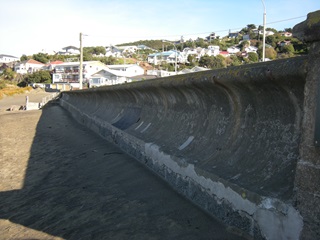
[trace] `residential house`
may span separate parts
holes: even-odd
[[[196,50],[188,47],[186,48],[184,48],[181,54],[185,57],[187,63],[188,61],[188,56],[190,55],[194,55],[196,58],[198,55],[198,54]]]
[[[121,51],[118,47],[111,45],[108,47],[106,47],[106,52],[105,56],[108,57],[121,57],[122,55],[122,49]]]
[[[246,47],[245,50],[246,53],[252,52],[257,53],[258,48],[253,46],[248,46],[250,47]]]
[[[216,39],[216,35],[213,31],[210,35],[205,38],[208,42],[212,42],[210,41]]]
[[[138,65],[136,64],[126,64],[122,65],[107,65],[107,67],[111,70],[121,71],[126,72],[127,76],[135,76],[144,74],[144,69]]]
[[[137,48],[139,50],[147,50],[151,49],[151,48],[145,45],[138,45]]]
[[[57,54],[62,55],[76,55],[80,54],[80,49],[76,47],[72,46],[68,46],[63,48],[62,47],[62,51],[58,51]]]
[[[279,45],[277,46],[283,47],[287,45],[291,44],[291,41],[281,41],[277,43]]]
[[[20,60],[20,59],[14,56],[4,54],[0,54],[0,63],[5,63],[16,62]]]
[[[218,46],[210,45],[206,51],[205,49],[205,54],[209,56],[216,56],[218,55],[220,51],[220,47]]]
[[[115,71],[107,69],[103,69],[96,73],[91,76],[89,80],[89,86],[90,88],[94,87],[98,87],[108,85],[112,85],[126,83],[128,80],[125,73],[120,71]]]
[[[283,32],[282,31],[281,36],[289,37],[292,37],[292,33],[288,32]]]
[[[250,35],[248,34],[244,35],[243,36],[243,40],[246,41],[250,40]]]
[[[79,76],[80,62],[67,62],[55,65],[53,70],[52,77],[52,83],[79,83]],[[89,78],[95,73],[102,69],[107,68],[107,66],[99,61],[84,61],[83,64],[83,83],[88,82]]]
[[[45,65],[43,68],[45,70],[53,71],[55,67],[56,66],[65,62],[61,61],[57,60],[58,61],[53,61]]]
[[[107,85],[111,85],[127,83],[132,81],[132,79],[133,79],[137,80],[137,76],[142,79],[142,77],[144,73],[144,69],[138,65],[134,64],[130,64],[126,65],[108,65],[107,68],[101,70],[92,75],[89,80],[89,84],[90,88],[93,87],[97,87]]]
[[[263,35],[263,30],[260,30],[256,29],[252,31],[254,32],[254,33],[258,35],[259,33],[259,35]],[[272,31],[265,31],[265,35],[268,36],[274,35],[274,32]]]
[[[220,55],[224,57],[229,57],[230,55],[231,54],[227,51],[220,51],[219,55]]]
[[[32,59],[29,60],[23,61],[19,63],[16,64],[14,68],[14,71],[21,74],[32,73],[40,70],[46,65],[42,63]]]
[[[237,38],[239,36],[239,32],[229,32],[229,33],[228,37],[231,38]]]
[[[206,53],[206,49],[204,48],[198,47],[195,49],[197,54],[196,59],[199,61],[201,57],[205,55]]]
[[[108,57],[112,56],[113,57],[121,57],[125,54],[130,54],[128,55],[135,53],[138,49],[138,47],[136,46],[115,46],[111,45],[108,47],[106,47],[106,54],[104,56]]]
[[[179,75],[182,74],[192,73],[202,71],[206,71],[210,70],[210,69],[202,67],[196,66],[196,67],[191,68],[193,69],[184,69],[178,72]]]
[[[136,47],[138,46],[117,46],[118,49],[123,53],[132,54],[136,52],[138,48]]]
[[[228,53],[231,54],[235,54],[239,52],[240,52],[240,48],[233,46],[231,48],[230,46],[227,50]]]
[[[147,70],[147,76],[154,76],[158,78],[161,77],[166,77],[176,75],[176,74],[177,73],[164,70]]]
[[[173,50],[168,51],[159,53],[148,54],[148,63],[155,64],[153,65],[158,65],[162,62],[164,61],[168,63],[175,63],[177,58],[177,63],[182,63],[186,62],[186,60],[185,55],[181,54],[181,52]]]

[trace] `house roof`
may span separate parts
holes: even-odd
[[[218,54],[223,55],[228,55],[230,54],[226,51],[220,51],[220,53]]]
[[[108,65],[106,66],[110,69],[118,70],[125,69],[133,67],[140,67],[139,65],[135,64],[125,64],[121,65]]]
[[[158,53],[149,54],[148,57],[159,56],[171,56],[173,53],[174,57],[176,52],[177,51],[171,50],[170,51]],[[180,53],[181,52],[177,52],[177,57]]]
[[[72,49],[79,50],[79,48],[72,46],[68,46],[61,49],[65,50],[68,49]]]
[[[101,70],[91,76],[91,78],[99,77],[103,77],[107,75],[109,76],[112,75],[122,77],[128,77],[126,72],[124,71],[114,70],[105,69]]]
[[[11,55],[1,54],[0,53],[0,57],[4,57],[17,58],[17,59],[19,58]]]
[[[57,65],[62,66],[79,66],[80,64],[80,62],[64,62],[60,64]],[[83,64],[84,66],[88,64],[91,64],[104,65],[102,62],[98,61],[83,61]]]
[[[23,61],[19,64],[27,64],[25,63],[33,64],[46,65],[42,63],[33,59],[30,59],[28,60]]]

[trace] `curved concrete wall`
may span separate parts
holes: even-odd
[[[178,191],[228,225],[256,238],[279,239],[298,239],[302,228],[302,219],[298,211],[292,206],[295,171],[298,158],[307,64],[307,57],[298,58],[197,73],[110,87],[70,92],[63,92],[60,101],[61,105],[72,113],[75,118],[105,138],[117,144],[124,150],[135,157],[162,177]]]

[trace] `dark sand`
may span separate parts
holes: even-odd
[[[0,112],[0,239],[133,239],[243,239],[225,230],[226,228],[175,192],[164,182],[131,157],[82,126],[78,124],[58,105],[50,104],[42,110],[10,112]]]

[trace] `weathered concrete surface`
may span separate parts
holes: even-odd
[[[240,229],[255,238],[280,239],[298,239],[303,226],[302,217],[292,205],[295,170],[299,154],[299,146],[301,134],[301,125],[307,62],[307,57],[291,59],[198,73],[130,84],[90,90],[63,93],[60,102],[78,121],[119,146],[166,180],[178,191],[229,226]]]
[[[59,103],[78,121],[117,145],[154,171],[178,191],[221,221],[248,234],[255,239],[320,239],[320,191],[320,152],[317,139],[319,127],[320,99],[319,94],[320,58],[319,33],[320,11],[308,15],[307,21],[299,25],[293,30],[304,40],[310,43],[310,56],[178,76],[130,84],[83,91],[63,93]]]
[[[308,14],[307,20],[293,28],[294,35],[309,43],[308,75],[307,76],[305,88],[304,111],[302,125],[302,132],[300,148],[300,157],[297,166],[295,183],[296,201],[296,206],[302,215],[304,222],[304,226],[302,236],[303,239],[320,239],[320,141],[320,79],[320,23],[320,11],[319,11]]]

